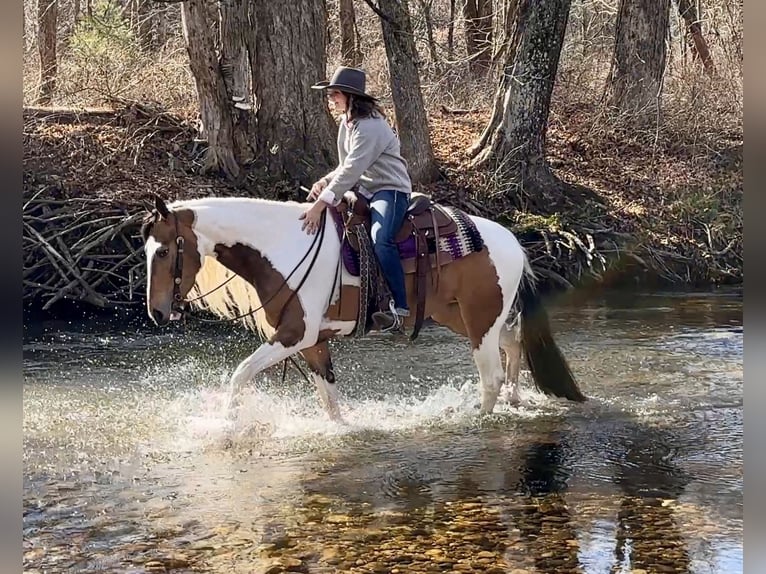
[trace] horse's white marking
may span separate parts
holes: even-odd
[[[506,400],[512,405],[516,406],[520,404],[519,387],[519,376],[522,346],[521,327],[521,313],[518,313],[511,324],[504,324],[500,335],[500,345],[504,350],[506,354],[506,370],[505,377],[506,387],[504,391]]]
[[[151,287],[152,267],[154,258],[157,251],[163,245],[152,236],[149,236],[145,244],[145,251],[147,262],[147,272],[146,276],[147,286],[147,293],[151,293]],[[147,311],[150,317],[153,321],[150,305],[150,297],[146,297],[147,307]]]
[[[481,235],[497,274],[502,296],[502,310],[474,353],[474,360],[479,371],[482,388],[481,412],[492,412],[503,383],[503,371],[500,353],[500,342],[501,332],[515,300],[522,276],[525,270],[531,272],[524,250],[512,232],[495,222],[479,217],[471,216]]]
[[[199,240],[199,248],[202,258],[214,256],[213,249],[218,243],[229,247],[239,243],[257,250],[284,278],[293,273],[286,283],[289,288],[295,291],[309,269],[316,247],[297,269],[295,268],[310,248],[315,236],[307,234],[301,230],[300,214],[307,209],[308,205],[294,202],[279,202],[248,198],[205,198],[193,200],[176,202],[170,205],[171,209],[192,209],[195,214],[193,229]],[[340,242],[333,223],[328,213],[324,238],[308,280],[297,294],[304,310],[305,332],[303,339],[297,344],[298,350],[310,346],[316,341],[325,310],[329,304],[334,275],[337,271],[340,254]],[[261,317],[260,326],[267,335],[273,333]],[[249,292],[248,298],[254,307],[258,307],[257,296]],[[248,289],[241,281],[239,288]],[[227,287],[232,287],[237,281],[232,281]],[[236,294],[238,300],[244,295]]]
[[[331,330],[336,331],[340,335],[347,335],[351,333],[355,327],[356,323],[355,321],[346,321],[330,320],[324,317],[323,318],[320,324],[320,330]]]
[[[273,343],[264,343],[253,353],[239,364],[235,371],[230,378],[229,387],[229,398],[227,411],[231,412],[232,408],[236,406],[242,385],[262,371],[272,366],[296,353],[301,348],[297,345],[285,348],[280,342]]]
[[[220,285],[232,273],[214,260],[216,244],[231,247],[236,244],[242,244],[258,251],[287,282],[287,286],[296,293],[303,309],[305,330],[302,339],[286,349],[280,342],[262,344],[255,352],[240,363],[230,379],[228,413],[236,405],[242,384],[251,379],[265,369],[316,343],[330,299],[334,276],[337,272],[340,255],[340,241],[328,214],[322,243],[301,230],[300,215],[309,205],[292,202],[279,202],[247,198],[205,198],[172,203],[170,209],[192,209],[195,215],[192,228],[198,240],[198,250],[204,264],[197,277],[197,290],[206,292]],[[235,302],[241,314],[262,306],[255,289],[242,279],[237,277],[205,301],[217,301],[217,311],[224,315],[232,311],[226,305]],[[333,408],[333,397],[328,383],[317,381],[319,391],[332,417],[337,415],[337,402]],[[255,317],[255,325],[266,336],[273,332],[261,310]],[[309,278],[299,290],[299,285],[309,271],[313,261]]]

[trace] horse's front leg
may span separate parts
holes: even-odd
[[[303,356],[312,372],[315,384],[322,403],[331,420],[338,422],[342,422],[338,402],[338,394],[335,382],[335,376],[327,341],[324,341],[301,351],[302,356]]]
[[[273,339],[263,344],[252,354],[240,363],[230,378],[229,387],[229,394],[226,411],[229,418],[233,418],[233,413],[239,403],[241,387],[246,382],[250,380],[262,371],[293,355],[300,350],[300,345],[294,345],[286,347],[280,342]]]

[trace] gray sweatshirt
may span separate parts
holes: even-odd
[[[318,197],[324,201],[337,206],[345,192],[358,183],[360,193],[369,199],[378,191],[386,189],[396,190],[409,194],[412,190],[411,181],[408,173],[406,160],[401,156],[399,139],[384,118],[379,116],[357,119],[348,124],[345,113],[341,118],[337,139],[339,166],[321,179],[328,185]]]

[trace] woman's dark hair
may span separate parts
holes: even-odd
[[[385,118],[385,114],[382,109],[375,100],[369,97],[351,94],[344,92],[348,99],[348,116],[351,120],[360,118],[375,117],[379,116]]]

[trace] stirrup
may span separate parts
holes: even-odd
[[[403,323],[392,300],[389,303],[389,310],[385,311],[378,311],[372,314],[373,323],[378,327],[378,332],[384,332],[401,331]]]
[[[391,332],[401,330],[402,323],[399,318],[398,315],[389,311],[378,311],[372,314],[372,319],[377,331],[382,332]]]

